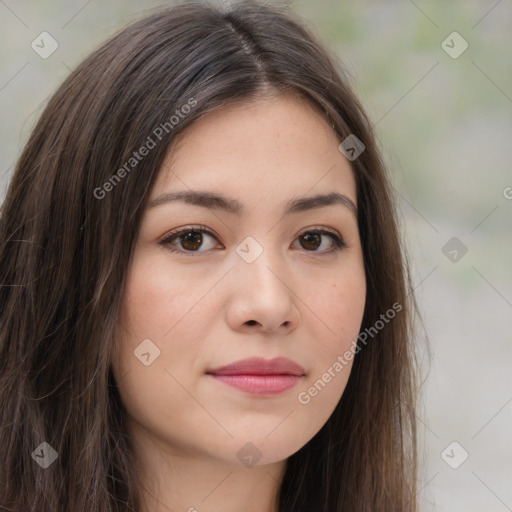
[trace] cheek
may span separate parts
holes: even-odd
[[[337,279],[322,283],[317,289],[318,293],[310,296],[311,311],[315,313],[311,315],[311,322],[315,327],[312,331],[312,337],[315,341],[314,360],[309,377],[300,391],[298,402],[319,413],[325,422],[342,396],[348,380],[353,363],[355,344],[359,333],[364,312],[366,296],[366,281],[362,265],[355,265],[348,271],[340,274]]]
[[[339,337],[341,346],[345,346],[357,338],[361,325],[365,307],[366,295],[366,289],[364,281],[352,287],[347,286],[344,290],[338,292],[333,299],[331,310],[328,312],[333,323],[335,332],[339,333]]]
[[[320,341],[316,347],[317,362],[315,366],[317,378],[329,370],[333,371],[332,367],[340,357],[354,350],[354,345],[359,334],[365,305],[365,287],[352,289],[346,289],[341,292],[333,292],[327,296],[322,312],[322,319],[326,326],[318,326],[327,335],[316,337]],[[344,364],[343,373],[350,373],[352,356],[348,355]]]
[[[324,341],[321,345],[322,352],[331,353],[336,352],[349,345],[358,336],[364,312],[366,297],[366,283],[363,265],[354,265],[333,279],[318,286],[318,293],[310,297],[313,311],[317,316],[316,322],[318,334],[323,333],[321,337]]]
[[[191,324],[188,320],[193,317],[193,305],[197,303],[200,297],[200,291],[196,291],[192,294],[186,292],[191,288],[174,272],[170,272],[162,267],[157,260],[144,259],[135,257],[129,272],[124,296],[122,301],[120,315],[120,339],[114,354],[112,365],[114,376],[123,402],[131,417],[156,432],[163,425],[170,425],[180,421],[182,411],[190,407],[190,398],[176,382],[186,383],[189,377],[197,347],[194,343],[182,343],[184,332],[194,340],[201,328],[197,323]],[[147,360],[148,366],[143,363],[145,353],[149,353]]]
[[[176,272],[172,272],[165,265],[161,256],[154,258],[142,257],[135,258],[129,273],[125,295],[122,304],[120,322],[126,333],[132,336],[142,339],[146,338],[155,339],[170,338],[174,328],[187,314],[200,297],[199,291],[194,289],[187,280]]]
[[[128,273],[126,286],[120,310],[120,340],[113,357],[117,377],[123,381],[123,386],[132,386],[132,391],[138,396],[162,386],[162,382],[170,381],[172,387],[174,382],[165,371],[166,369],[181,382],[187,381],[191,369],[196,364],[197,354],[208,334],[209,311],[205,311],[201,299],[207,290],[207,286],[194,286],[189,273],[171,270],[165,254],[147,254],[142,249],[135,254]],[[146,367],[136,356],[150,351],[151,363]],[[159,354],[154,359],[152,354]]]

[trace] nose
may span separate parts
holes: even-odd
[[[297,307],[298,298],[293,291],[294,285],[290,272],[286,270],[285,262],[280,261],[278,256],[271,254],[271,250],[263,250],[262,254],[250,264],[242,258],[237,258],[234,269],[231,273],[231,290],[228,311],[228,322],[234,330],[249,332],[260,331],[266,333],[284,334],[296,330],[301,316]]]

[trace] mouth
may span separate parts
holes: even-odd
[[[296,386],[305,376],[306,372],[301,366],[289,359],[280,357],[269,360],[258,358],[252,358],[239,361],[222,367],[207,371],[206,374],[218,381],[222,383],[246,393],[261,396],[272,396],[280,394]]]

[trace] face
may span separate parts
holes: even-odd
[[[235,104],[207,116],[189,126],[163,164],[146,208],[130,265],[120,318],[121,338],[113,358],[113,371],[132,431],[152,439],[163,451],[176,456],[201,456],[229,463],[251,465],[283,461],[307,443],[325,424],[343,394],[353,361],[343,357],[359,334],[366,294],[364,267],[356,214],[356,185],[350,165],[339,149],[336,134],[323,118],[304,101],[289,95]],[[209,193],[209,197],[184,199],[175,194]],[[334,194],[339,199],[308,201],[312,197]],[[234,364],[252,358],[259,358],[249,363]]]

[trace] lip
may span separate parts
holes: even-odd
[[[305,376],[305,370],[300,365],[289,359],[282,357],[267,360],[262,358],[251,358],[238,361],[222,367],[207,371],[206,373],[217,380],[230,386],[253,395],[266,396],[276,395],[284,392],[295,386]]]

